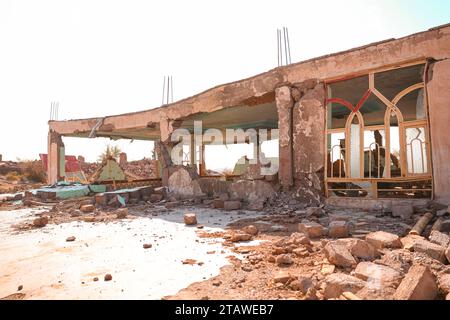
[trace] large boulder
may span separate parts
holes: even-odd
[[[334,265],[340,267],[351,267],[356,265],[357,263],[353,256],[352,256],[350,252],[345,245],[335,241],[333,241],[326,244],[324,248],[325,255],[329,262]]]
[[[402,274],[399,272],[387,266],[382,265],[370,262],[360,262],[357,266],[354,272],[355,276],[361,279],[370,283],[372,287],[378,287],[380,288],[389,286],[396,287],[399,285],[402,279]]]
[[[428,267],[417,264],[411,267],[408,273],[404,278],[397,289],[394,295],[394,299],[399,300],[434,300],[438,293],[438,288],[434,276]]]
[[[362,280],[356,277],[341,273],[334,273],[327,276],[324,281],[324,299],[330,299],[337,298],[344,292],[350,292],[354,294],[360,290],[364,287],[366,283]]]
[[[376,249],[391,248],[393,249],[402,247],[402,244],[398,235],[382,231],[376,231],[378,232],[373,232],[366,235],[366,241],[373,245]]]

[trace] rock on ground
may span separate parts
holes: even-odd
[[[344,292],[351,292],[355,294],[364,287],[366,283],[362,280],[356,277],[341,273],[336,273],[329,275],[325,278],[324,283],[325,283],[324,288],[324,298],[327,299],[337,298]]]
[[[122,219],[127,217],[128,213],[128,208],[120,208],[115,211],[117,219]]]
[[[339,267],[351,267],[356,265],[356,261],[349,251],[345,245],[334,241],[333,241],[326,244],[324,248],[326,258],[327,258],[330,263],[335,265]]]
[[[403,277],[401,273],[387,266],[381,265],[375,263],[369,262],[362,262],[357,265],[355,271],[354,269],[355,276],[361,279],[370,283],[372,287],[379,286],[379,288],[388,286],[397,287],[400,283]]]
[[[417,264],[410,268],[409,272],[404,278],[397,289],[394,295],[394,300],[434,300],[438,294],[438,290],[434,276],[428,267]]]
[[[329,237],[334,238],[345,238],[349,236],[349,227],[346,221],[332,221],[329,225],[328,227],[329,229],[328,233]]]
[[[307,235],[311,238],[318,238],[323,236],[325,232],[325,230],[323,226],[315,222],[305,221],[301,221],[303,222],[298,225],[299,231]]]
[[[33,225],[36,227],[43,227],[48,224],[49,220],[50,219],[46,216],[41,216],[43,217],[39,217],[33,220]]]
[[[431,233],[429,237],[429,241],[435,244],[441,245],[442,246],[446,248],[450,245],[450,236],[446,234],[439,231],[433,230]]]
[[[376,231],[378,232],[373,232],[366,235],[366,241],[373,245],[376,249],[391,248],[393,249],[402,247],[402,244],[398,235],[382,231]]]
[[[184,223],[187,225],[196,225],[197,223],[197,219],[195,214],[193,213],[187,213],[185,214],[184,215]]]
[[[445,263],[446,259],[445,254],[445,247],[435,244],[425,240],[419,240],[414,243],[413,248],[415,252],[421,252],[426,254],[432,258],[437,260],[441,262],[441,263]]]

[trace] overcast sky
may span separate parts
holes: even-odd
[[[59,119],[85,118],[137,111],[160,106],[162,97],[162,79],[165,74],[173,74],[174,100],[179,100],[220,84],[237,80],[270,70],[277,65],[276,29],[286,25],[289,29],[292,62],[295,62],[393,37],[400,37],[450,22],[450,1],[373,0],[323,1],[261,1],[228,0],[224,1],[129,1],[94,1],[42,0],[16,1],[0,0],[0,154],[8,160],[37,158],[39,153],[46,153],[50,101],[60,101]],[[94,160],[105,145],[105,139],[66,139],[66,154],[83,155],[89,160]],[[151,154],[150,142],[123,142],[119,145],[128,153],[129,159],[138,159]]]

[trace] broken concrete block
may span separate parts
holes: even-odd
[[[333,221],[329,224],[328,229],[328,233],[329,237],[334,238],[345,238],[349,236],[349,229],[348,225],[346,221]]]
[[[232,235],[230,241],[233,242],[250,241],[252,239],[252,235],[251,235],[247,233],[236,233]]]
[[[94,211],[95,209],[94,205],[90,204],[86,204],[88,205],[83,205],[80,207],[80,211],[82,211],[84,213],[89,213]]]
[[[281,254],[276,257],[276,263],[281,266],[284,265],[289,265],[293,264],[294,261],[291,255],[289,254]]]
[[[35,218],[33,221],[33,226],[38,227],[44,227],[49,222],[49,218],[46,216],[40,216],[42,217]]]
[[[293,279],[293,278],[289,273],[282,271],[278,271],[280,272],[276,273],[274,277],[273,276],[274,283],[280,283],[284,284]]]
[[[373,245],[376,249],[391,248],[393,249],[402,247],[402,244],[398,235],[382,231],[376,231],[378,232],[373,232],[366,235],[366,241]]]
[[[408,204],[392,204],[392,215],[395,217],[399,217],[403,219],[410,219],[414,212],[413,206]]]
[[[372,245],[366,241],[359,239],[353,239],[355,240],[351,242],[350,248],[350,252],[354,257],[362,260],[371,261],[380,256],[380,254],[376,248]]]
[[[72,242],[76,240],[76,237],[75,236],[71,236],[67,238],[66,237],[66,242]]]
[[[325,255],[329,262],[339,267],[351,267],[356,265],[357,263],[356,261],[349,251],[345,245],[334,241],[333,241],[326,244],[324,248]]]
[[[118,219],[122,219],[127,217],[128,213],[128,208],[120,208],[115,211],[116,217]]]
[[[424,240],[426,239],[419,235],[408,234],[408,235],[402,238],[401,237],[401,241],[403,249],[410,250],[408,251],[413,251],[414,244],[415,242]]]
[[[405,275],[409,270],[412,257],[410,252],[400,249],[396,249],[398,250],[390,251],[386,252],[381,258],[375,261],[376,263],[384,265],[389,267]]]
[[[334,273],[327,276],[324,281],[325,282],[324,291],[324,299],[330,299],[337,298],[344,292],[351,292],[355,294],[364,287],[366,283],[362,280],[353,276],[341,273]]]
[[[325,231],[323,226],[315,222],[307,221],[301,221],[303,222],[298,225],[299,231],[307,235],[311,238],[316,238],[321,237],[324,235]]]
[[[436,244],[440,245],[446,248],[450,245],[450,236],[446,234],[439,231],[433,230],[430,235],[429,237],[429,241]]]
[[[355,276],[365,281],[370,282],[373,287],[378,285],[381,287],[391,286],[395,288],[399,285],[403,277],[401,273],[394,269],[387,266],[374,263],[370,262],[362,262],[357,265],[355,272]]]
[[[445,252],[446,248],[436,244],[435,244],[425,240],[419,240],[414,243],[413,248],[415,252],[421,252],[426,254],[432,258],[444,263],[446,262]]]
[[[404,278],[396,290],[393,298],[396,300],[434,300],[438,293],[438,288],[436,284],[435,278],[429,268],[418,264],[411,267],[408,273]]]
[[[241,207],[241,202],[239,201],[233,200],[229,200],[231,201],[224,201],[224,210],[239,210]]]
[[[197,223],[197,219],[195,214],[193,213],[187,213],[185,214],[184,215],[184,223],[187,225],[196,225]]]
[[[220,199],[214,199],[213,202],[213,207],[218,209],[220,208],[224,208],[224,201]]]
[[[311,243],[310,239],[309,238],[306,234],[302,233],[300,233],[294,232],[296,233],[292,233],[289,237],[287,244],[302,245],[310,245]]]
[[[252,236],[256,236],[257,235],[259,231],[258,230],[255,226],[251,225],[247,226],[245,226],[242,230],[246,233],[252,235]]]
[[[439,284],[439,289],[445,294],[446,294],[450,293],[450,274],[445,274],[441,276],[438,282]]]

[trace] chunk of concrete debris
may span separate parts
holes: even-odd
[[[227,201],[224,201],[224,210],[230,210],[228,211],[235,210],[239,210],[241,207],[241,202],[236,200],[231,200]]]
[[[184,215],[184,223],[187,225],[196,225],[197,223],[197,221],[196,214],[192,213],[187,213],[185,214]]]
[[[417,264],[411,267],[408,273],[404,278],[398,287],[393,297],[396,300],[434,300],[438,293],[438,288],[434,276],[428,267]]]
[[[224,208],[224,200],[220,199],[214,199],[213,202],[213,207],[217,209]]]
[[[325,232],[325,230],[323,226],[315,222],[307,221],[302,221],[298,226],[300,232],[301,232],[307,235],[311,238],[318,238],[323,236]]]
[[[144,244],[143,243],[143,248],[146,249],[152,248],[152,244],[146,244],[148,243]]]
[[[445,274],[440,277],[438,282],[439,284],[439,289],[445,294],[449,294],[450,292],[450,274]]]
[[[445,247],[435,244],[425,240],[419,240],[414,243],[413,248],[415,252],[421,252],[426,254],[432,258],[437,260],[441,262],[441,263],[445,263],[446,259],[445,254]]]
[[[403,219],[410,219],[414,213],[414,210],[412,205],[406,204],[393,204],[392,207],[392,216],[397,217],[399,217]]]
[[[304,294],[308,294],[307,293],[310,288],[315,288],[317,284],[314,280],[309,277],[299,276],[296,280],[291,283],[290,282],[290,287],[292,290],[299,291]]]
[[[279,271],[278,274],[277,272],[273,278],[274,283],[280,283],[285,284],[291,280],[293,279],[292,275],[284,271]]]
[[[345,238],[349,236],[349,227],[346,221],[332,221],[329,225],[328,227],[329,229],[328,233],[329,237],[334,238]]]
[[[302,233],[299,233],[295,232],[290,235],[286,243],[286,244],[303,245],[310,245],[311,243],[310,239],[309,238],[306,234]]]
[[[76,237],[75,236],[71,236],[67,238],[66,237],[66,242],[72,242],[76,240]]]
[[[106,274],[104,277],[104,281],[111,281],[112,279],[112,275],[110,274]]]
[[[290,265],[294,263],[294,261],[291,255],[289,254],[281,254],[276,257],[276,263],[281,266],[283,266]]]
[[[317,218],[324,216],[325,214],[324,210],[320,207],[310,207],[306,209],[306,215],[308,218],[311,217],[319,217]]]
[[[326,275],[324,276],[331,274],[335,272],[335,267],[336,269],[335,265],[331,264],[323,264],[321,270],[321,274]]]
[[[85,204],[87,205],[83,205],[80,207],[80,211],[82,211],[84,213],[89,213],[94,211],[95,210],[95,206],[91,204]]]
[[[355,276],[365,281],[369,282],[373,285],[378,285],[381,287],[388,286],[397,287],[400,283],[403,277],[401,273],[394,269],[387,266],[382,265],[370,262],[362,262],[357,265],[355,271],[354,269]]]
[[[402,274],[406,274],[409,270],[412,259],[412,255],[410,252],[400,249],[387,252],[379,259],[375,261],[377,264],[381,264],[389,267],[396,270]]]
[[[421,241],[426,239],[425,238],[419,235],[408,234],[408,235],[400,239],[403,247],[403,249],[411,251],[413,251],[414,245],[417,241]]]
[[[330,299],[337,298],[344,292],[350,292],[355,294],[365,286],[365,281],[353,276],[341,273],[334,273],[327,276],[324,281],[325,285],[324,286],[324,299]]]
[[[371,261],[380,256],[380,254],[378,250],[372,245],[366,241],[359,239],[355,239],[353,240],[350,248],[350,252],[354,257],[362,260]]]
[[[33,226],[36,227],[43,227],[47,225],[49,221],[49,218],[46,216],[40,216],[42,217],[35,218],[33,221]]]
[[[116,217],[118,219],[122,219],[127,217],[128,213],[128,208],[120,208],[115,211]]]
[[[327,258],[330,263],[338,267],[351,267],[356,265],[356,261],[347,248],[344,244],[335,241],[331,241],[326,244],[324,248],[326,258]]]
[[[252,239],[252,235],[251,235],[247,233],[234,233],[231,237],[230,241],[233,242],[250,241]]]
[[[444,233],[439,231],[433,230],[430,235],[429,238],[430,242],[440,245],[446,248],[447,247],[450,245],[450,236]]]
[[[366,241],[373,245],[376,249],[391,248],[393,249],[402,247],[402,244],[398,235],[382,231],[376,231],[378,232],[373,232],[366,235]]]
[[[255,226],[251,225],[247,226],[246,226],[241,230],[248,234],[253,235],[251,236],[255,236],[257,235],[259,231],[258,230]]]

